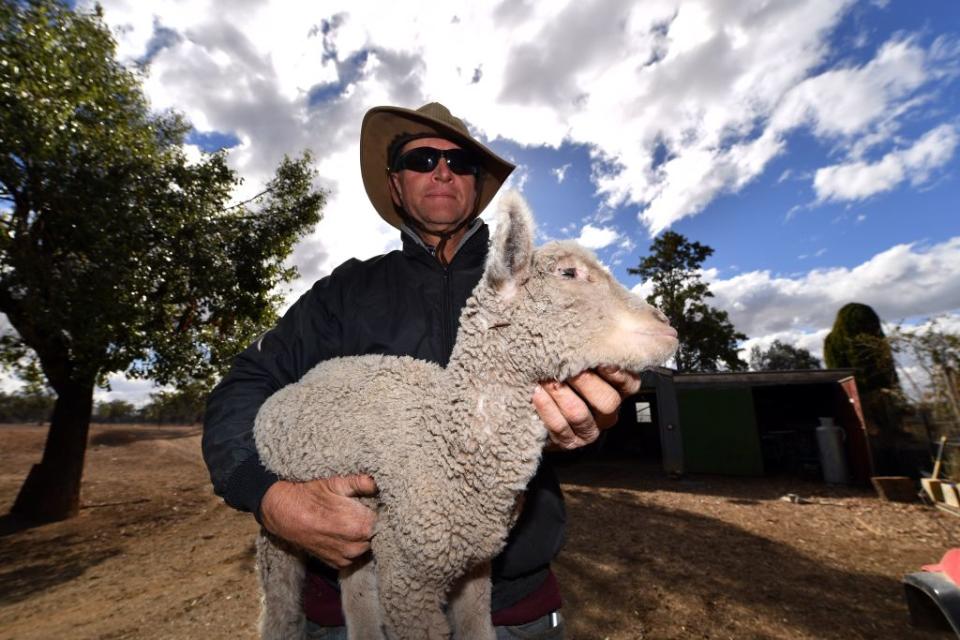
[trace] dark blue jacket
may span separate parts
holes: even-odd
[[[349,260],[319,281],[290,308],[277,325],[237,356],[231,370],[210,395],[204,423],[203,452],[217,494],[233,507],[259,515],[260,500],[277,477],[265,470],[256,452],[251,430],[260,405],[275,391],[298,380],[317,363],[331,357],[370,354],[405,355],[447,365],[456,336],[460,312],[482,274],[490,237],[486,225],[478,221],[478,227],[463,243],[446,269],[418,242],[404,233],[402,249],[365,261]],[[493,610],[509,606],[543,583],[550,560],[557,554],[563,541],[565,514],[558,482],[549,463],[544,462],[529,487],[523,511],[501,555],[494,561]]]

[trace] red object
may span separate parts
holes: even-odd
[[[835,403],[835,408],[838,424],[845,430],[847,455],[853,482],[863,485],[869,485],[871,476],[875,475],[869,438],[867,431],[855,378],[853,376],[840,381]]]
[[[303,607],[306,618],[321,626],[343,626],[345,622],[340,601],[340,593],[321,576],[307,571],[303,592]]]
[[[560,608],[561,600],[558,582],[551,570],[542,584],[533,592],[512,606],[491,613],[494,626],[517,625],[534,621]]]
[[[560,608],[561,602],[559,585],[551,570],[542,584],[533,592],[512,606],[493,612],[492,621],[495,626],[523,624],[537,619]],[[343,626],[345,623],[340,602],[340,593],[319,575],[307,572],[303,593],[303,606],[306,617],[317,625],[324,626]]]
[[[960,548],[952,548],[946,552],[938,564],[925,565],[920,568],[927,572],[940,572],[956,584],[960,584]]]

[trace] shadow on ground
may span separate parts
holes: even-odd
[[[778,499],[788,493],[825,498],[861,497],[877,495],[871,488],[834,485],[791,477],[738,477],[701,474],[688,474],[677,477],[669,477],[663,470],[659,462],[649,462],[633,463],[629,459],[611,458],[599,458],[570,464],[561,464],[556,467],[562,483],[600,488],[621,489],[642,493],[658,491],[666,491],[728,498],[739,503]]]
[[[107,559],[121,553],[120,548],[112,546],[91,550],[88,546],[77,544],[78,537],[72,533],[51,538],[40,545],[29,539],[14,541],[7,539],[0,546],[0,604],[9,604],[29,599],[32,595],[76,578]]]
[[[197,426],[186,427],[182,426],[170,427],[146,426],[135,426],[128,428],[118,429],[92,434],[89,441],[89,446],[123,446],[138,441],[182,439],[195,436],[201,433],[201,427]]]
[[[569,542],[556,564],[562,582],[565,602],[574,613],[572,637],[646,637],[645,630],[658,629],[657,638],[900,638],[929,638],[908,626],[899,581],[890,577],[833,566],[789,546],[704,515],[640,502],[643,489],[628,478],[599,478],[589,483],[590,473],[562,473],[570,514]],[[612,486],[630,490],[599,493],[588,488]],[[729,621],[727,628],[717,628],[714,617]],[[663,629],[675,629],[675,633],[659,635]],[[624,620],[623,611],[635,614]],[[728,615],[714,615],[723,608]]]

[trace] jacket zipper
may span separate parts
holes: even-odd
[[[450,328],[451,323],[450,319],[452,306],[449,267],[443,267],[442,308],[442,343],[445,355],[445,365],[449,360],[453,348],[452,339]]]

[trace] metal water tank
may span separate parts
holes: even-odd
[[[823,478],[826,483],[835,484],[849,484],[849,478],[845,450],[845,431],[840,427],[835,425],[833,417],[820,417],[820,426],[816,428],[816,433]]]

